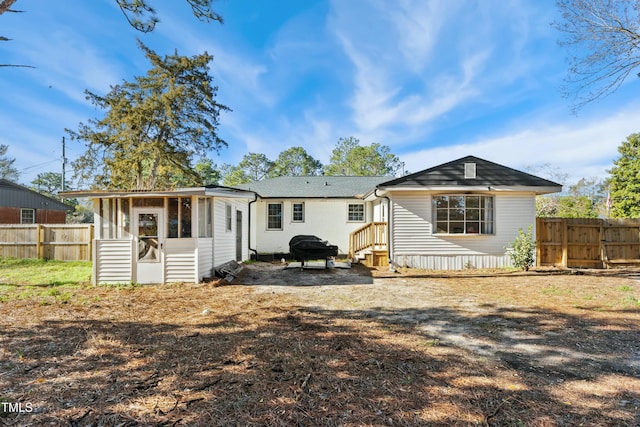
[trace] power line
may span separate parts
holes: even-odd
[[[18,171],[20,173],[24,173],[29,171],[33,169],[39,168],[50,164],[59,162],[58,158],[57,160],[53,160],[34,165],[26,167]]]

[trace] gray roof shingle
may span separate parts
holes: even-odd
[[[73,207],[65,204],[55,199],[43,195],[23,186],[4,179],[0,179],[0,207],[13,207],[38,209],[59,210],[67,211],[75,209]]]
[[[378,176],[374,177],[358,176],[284,176],[238,185],[234,187],[245,190],[254,191],[263,198],[357,198],[372,190],[379,184],[390,179],[389,175],[385,177]]]

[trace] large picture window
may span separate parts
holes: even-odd
[[[466,195],[442,195],[440,196],[434,196],[433,201],[434,222],[435,226],[434,232],[438,234],[467,234],[471,235],[484,234],[494,234],[494,201],[492,196]]]
[[[267,206],[267,230],[282,230],[282,203],[269,203]]]

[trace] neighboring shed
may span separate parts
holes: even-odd
[[[389,255],[390,261],[397,265],[433,269],[493,268],[512,265],[507,251],[521,229],[526,230],[531,226],[535,237],[536,212],[535,196],[562,191],[561,185],[511,168],[472,156],[462,158],[409,175],[381,183],[364,198],[372,202],[384,196],[391,201]],[[374,217],[374,222],[383,219]]]
[[[74,209],[72,207],[52,198],[48,197],[15,183],[9,181],[5,179],[0,179],[0,224],[64,224],[66,221],[66,212]]]
[[[391,177],[333,176],[295,176],[267,179],[237,186],[241,189],[258,192],[259,197],[255,204],[251,203],[251,248],[262,254],[285,254],[289,252],[289,240],[296,235],[315,235],[339,247],[339,251],[344,255],[348,254],[350,233],[371,221],[375,215],[382,218],[387,217],[380,200],[366,201],[361,198],[379,183],[389,180]]]
[[[253,192],[218,186],[210,186],[163,191],[81,191],[64,193],[69,196],[90,198],[94,200],[95,226],[93,280],[94,284],[107,283],[150,283],[183,282],[194,283],[213,276],[214,268],[232,260],[241,261],[249,259],[248,234],[248,203],[256,197]]]

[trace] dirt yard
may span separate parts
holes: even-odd
[[[48,296],[30,294],[18,289],[0,296],[0,425],[131,426],[161,425],[220,426],[640,426],[640,272],[603,271],[580,274],[469,272],[451,275],[414,271],[395,273],[356,266],[350,270],[285,270],[278,264],[252,264],[232,284],[62,288]]]

